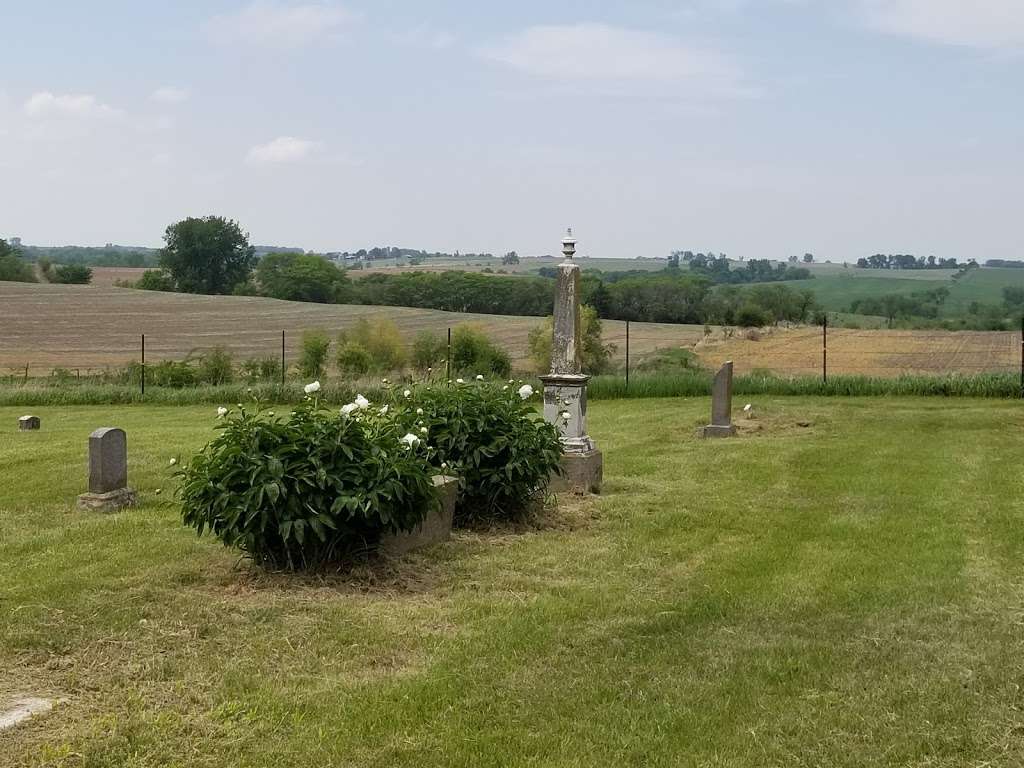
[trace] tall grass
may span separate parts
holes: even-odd
[[[817,376],[786,377],[760,373],[735,376],[734,395],[819,396],[912,396],[1020,398],[1022,394],[1019,376],[1005,373],[936,376],[910,375],[895,377],[833,376],[825,383]],[[223,404],[259,400],[272,403],[298,402],[303,396],[302,385],[238,384],[182,388],[148,387],[144,396],[137,386],[122,385],[33,383],[22,385],[0,385],[0,406],[147,404],[164,405]],[[622,376],[598,376],[591,379],[588,389],[588,399],[602,400],[708,396],[713,376],[706,372],[682,370],[671,373],[631,375],[628,389]],[[357,392],[373,400],[380,400],[386,388],[378,379],[325,382],[319,396],[322,402],[339,405],[351,401]]]
[[[818,376],[784,377],[767,374],[737,375],[734,380],[734,395],[829,396],[921,396],[1019,398],[1022,394],[1019,376],[1005,373],[984,374],[931,376],[907,375],[896,377],[832,376],[825,382]],[[708,372],[689,371],[676,374],[654,374],[631,376],[628,389],[622,377],[600,376],[592,379],[588,388],[588,398],[592,400],[692,396],[707,396],[710,392],[712,377]]]

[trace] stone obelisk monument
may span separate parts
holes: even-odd
[[[562,242],[563,250],[566,259],[558,268],[556,287],[550,374],[540,377],[544,385],[544,418],[559,427],[563,447],[562,476],[552,478],[551,490],[600,493],[604,460],[586,429],[587,386],[590,376],[582,374],[581,355],[580,270],[573,260],[576,242],[570,229]]]

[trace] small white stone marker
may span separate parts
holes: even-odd
[[[745,413],[749,413],[752,409],[752,404],[749,403],[744,406],[743,410]]]
[[[54,705],[53,700],[38,698],[22,698],[4,704],[5,710],[0,712],[0,731],[13,727],[35,715],[50,711]]]

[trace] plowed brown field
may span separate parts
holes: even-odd
[[[312,304],[251,297],[218,296],[214,297],[141,291],[98,285],[77,286],[0,282],[0,374],[30,367],[30,375],[47,375],[55,366],[86,371],[127,364],[139,358],[140,334],[146,333],[147,361],[183,358],[190,353],[223,344],[239,360],[249,357],[280,355],[281,330],[286,331],[288,359],[296,359],[301,331],[320,328],[334,335],[361,318],[387,317],[395,321],[410,343],[418,330],[429,329],[443,334],[446,328],[471,323],[480,327],[511,354],[517,370],[527,370],[527,335],[541,318],[455,313],[410,308]],[[630,353],[636,361],[656,348],[678,346],[692,347],[704,335],[702,326],[633,323]],[[617,345],[617,358],[624,354],[625,323],[605,321],[605,341]]]

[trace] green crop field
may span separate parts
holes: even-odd
[[[888,294],[909,294],[937,288],[946,288],[951,292],[942,310],[945,316],[965,315],[972,300],[989,304],[1002,304],[1002,289],[1008,286],[1024,287],[1024,269],[1008,268],[985,268],[973,270],[957,280],[951,280],[947,270],[902,271],[849,269],[839,268],[824,270],[814,269],[815,279],[808,281],[788,281],[783,284],[799,289],[807,288],[813,290],[820,304],[828,311],[843,312],[849,309],[852,302],[858,299],[879,297]]]
[[[168,458],[188,455],[213,435],[213,407],[40,407],[43,431],[19,434],[12,428],[20,410],[1,408],[0,583],[0,699],[29,693],[60,698],[56,710],[2,734],[4,767],[107,768],[171,766],[675,766],[1011,766],[1024,764],[1024,644],[1021,572],[1024,550],[1024,481],[1017,467],[1024,421],[1020,403],[970,400],[759,398],[738,439],[703,443],[693,433],[709,417],[707,398],[594,403],[591,430],[605,454],[605,495],[591,500],[568,499],[536,525],[458,533],[450,542],[394,562],[364,565],[347,574],[312,577],[260,576],[216,543],[181,527],[168,478]],[[131,481],[141,493],[141,507],[113,515],[76,512],[71,503],[84,486],[85,437],[102,424],[127,429]]]

